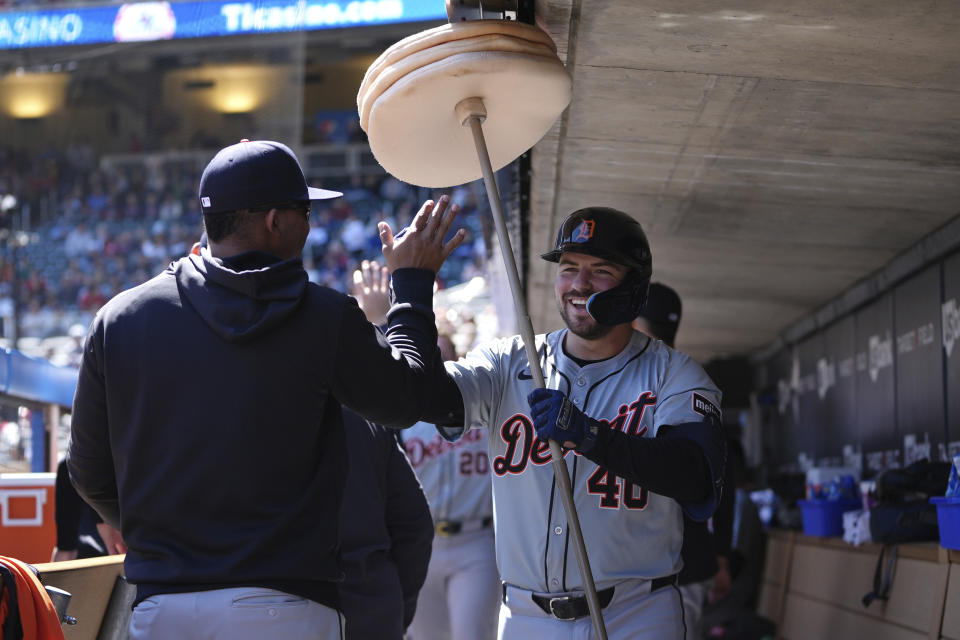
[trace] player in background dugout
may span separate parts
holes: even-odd
[[[730,465],[727,465],[726,488],[711,522],[712,530],[706,522],[699,522],[684,515],[682,551],[683,567],[679,575],[678,582],[683,599],[686,628],[686,640],[699,640],[703,635],[701,620],[704,607],[707,603],[723,597],[730,589],[730,580],[727,559],[729,553],[733,516],[733,490],[736,485],[731,480]],[[663,284],[655,282],[650,284],[647,302],[633,322],[634,328],[673,347],[682,316],[682,302],[675,290]]]
[[[497,559],[503,586],[498,631],[501,640],[589,637],[592,628],[582,582],[553,475],[547,437],[562,442],[580,519],[609,639],[678,640],[684,637],[682,601],[675,583],[681,566],[682,511],[700,521],[710,517],[721,494],[725,450],[719,421],[720,392],[695,360],[632,329],[631,323],[645,303],[652,267],[650,248],[640,225],[629,215],[610,208],[590,207],[570,214],[560,226],[553,249],[541,257],[557,264],[555,298],[566,328],[535,338],[547,389],[535,391],[527,356],[518,336],[483,345],[455,363],[447,363],[430,412],[423,416],[451,440],[472,428],[486,429],[492,468]]]
[[[469,433],[455,443],[448,442],[440,436],[433,424],[420,422],[401,433],[405,449],[428,497],[436,529],[430,565],[415,618],[410,628],[411,640],[493,640],[496,636],[497,611],[499,606],[499,577],[496,564],[489,460],[486,439],[479,430]],[[457,357],[452,339],[442,334],[439,339],[439,348],[444,361],[455,361]]]
[[[341,518],[341,546],[345,579],[339,586],[342,609],[347,621],[345,640],[402,640],[413,618],[430,559],[433,525],[426,497],[392,430],[363,419],[346,408],[343,414],[349,459],[349,466]]]
[[[428,504],[422,488],[396,438],[396,431],[368,422],[348,409],[343,413],[350,463],[344,497],[341,527],[341,545],[344,561],[345,581],[339,585],[342,608],[347,619],[346,640],[402,640],[417,608],[418,596],[427,573],[434,530]],[[368,320],[379,326],[386,325],[389,308],[389,271],[370,261],[363,261],[361,270],[356,271],[353,295]],[[360,286],[364,278],[359,274],[365,274],[371,282],[369,286]]]
[[[706,630],[706,637],[733,640],[754,640],[773,637],[777,628],[771,620],[757,614],[757,601],[763,579],[767,539],[757,508],[750,496],[753,486],[751,472],[747,467],[745,454],[741,443],[733,438],[728,438],[728,466],[731,470],[728,476],[735,491],[728,490],[734,504],[731,549],[729,556],[730,587],[725,595],[708,603],[704,610],[702,627]]]
[[[476,431],[454,444],[446,442],[431,423],[420,422],[398,434],[427,496],[436,528],[427,576],[420,594],[415,616],[409,630],[409,640],[489,640],[495,637],[499,592],[499,579],[495,559],[490,475],[486,441],[481,432]],[[354,295],[372,322],[383,321],[388,307],[388,277],[386,271],[374,262],[364,261],[354,275]],[[438,339],[440,354],[444,361],[456,360],[456,351],[450,336],[440,335]]]
[[[94,510],[81,498],[71,483],[64,458],[58,465],[56,473],[55,492],[55,509],[56,543],[51,556],[51,562],[64,561],[125,553],[126,549],[119,531],[104,523]]]
[[[74,406],[68,466],[73,484],[109,525],[119,528],[128,547],[124,575],[138,588],[130,628],[131,638],[344,638],[336,584],[343,578],[339,554],[339,518],[347,460],[341,404],[378,423],[396,427],[410,426],[427,408],[436,338],[431,291],[437,270],[463,238],[462,232],[443,242],[456,212],[444,200],[427,202],[400,236],[381,222],[380,236],[396,299],[385,336],[366,320],[353,298],[309,282],[300,258],[309,227],[310,202],[340,195],[308,186],[295,155],[280,142],[245,140],[221,150],[203,171],[199,194],[209,246],[178,260],[157,277],[112,299],[97,313],[86,338]]]

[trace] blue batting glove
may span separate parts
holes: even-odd
[[[563,393],[557,390],[542,389],[538,388],[531,392],[527,398],[531,411],[531,417],[538,437],[543,440],[552,439],[562,444],[569,441],[574,443],[574,448],[581,453],[587,453],[595,444],[600,423],[587,416],[571,403]]]

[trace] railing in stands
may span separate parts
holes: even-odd
[[[308,177],[348,177],[358,175],[382,175],[384,171],[374,158],[367,143],[361,143],[307,145],[299,148],[294,148]],[[100,161],[101,170],[109,172],[136,167],[141,167],[148,171],[158,171],[171,164],[189,165],[197,171],[198,175],[217,150],[185,150],[144,153],[127,153],[103,155]]]

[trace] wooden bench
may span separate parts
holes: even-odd
[[[67,614],[77,619],[76,625],[63,625],[66,640],[107,640],[126,637],[126,628],[133,599],[133,588],[122,579],[124,555],[109,556],[35,565],[45,586],[53,586],[69,592],[72,596]]]
[[[769,535],[763,581],[758,601],[758,613],[774,621],[778,628],[778,637],[787,640],[845,638],[867,638],[871,640],[960,640],[960,552],[946,549],[935,543],[899,544],[896,564],[888,601],[875,600],[868,608],[862,605],[861,598],[872,589],[875,567],[882,547],[876,543],[854,547],[837,538],[808,537],[793,531],[772,531]]]

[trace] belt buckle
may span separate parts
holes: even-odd
[[[563,621],[571,621],[576,619],[576,615],[570,616],[564,616],[558,613],[555,607],[555,604],[569,604],[571,601],[571,597],[567,596],[562,596],[560,597],[554,597],[550,598],[549,603],[550,612],[555,619]]]

